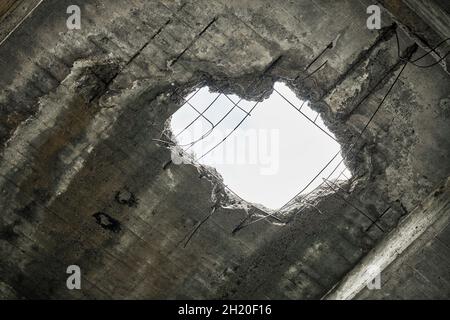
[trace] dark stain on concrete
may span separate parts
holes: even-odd
[[[15,223],[7,225],[1,229],[0,230],[0,239],[3,240],[10,242],[13,242],[19,238],[19,234],[16,233],[14,229],[15,227],[18,223],[16,221]]]
[[[117,203],[124,205],[126,205],[131,208],[131,207],[136,208],[138,205],[139,199],[131,192],[126,188],[123,190],[119,190],[115,195],[115,199]]]
[[[117,233],[121,231],[121,225],[119,221],[113,218],[107,214],[102,212],[98,212],[92,215],[95,219],[97,224],[99,224],[103,229]]]
[[[19,209],[16,209],[15,212],[17,214],[21,217],[28,221],[33,222],[36,218],[37,213],[36,210],[36,203],[35,201],[31,201],[30,203]]]

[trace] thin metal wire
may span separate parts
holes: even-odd
[[[399,73],[380,103],[375,111],[369,119],[365,126],[358,136],[357,136],[356,140],[350,147],[347,151],[346,156],[351,151],[359,140],[370,124],[380,109],[387,97],[388,96],[406,67],[409,62],[406,62]],[[322,172],[328,167],[335,158],[341,151],[334,156],[321,171],[318,175],[311,180],[309,184],[304,188],[295,196],[286,204],[288,204],[297,198],[299,194],[301,194],[320,174]],[[245,225],[240,228],[241,229],[262,220],[275,214],[281,211],[286,205],[285,205],[280,209],[271,213],[267,216],[253,221]],[[342,159],[335,168],[330,175],[335,172],[339,166],[343,163],[345,157],[343,155]]]
[[[412,61],[407,60],[391,86],[381,102],[365,126],[356,139],[356,140],[347,151],[346,154],[347,156],[352,150],[375,116],[384,102],[407,65],[407,63]],[[328,49],[332,48],[332,43],[329,45],[307,66],[306,70]],[[232,132],[245,120],[256,107],[259,103],[258,101],[250,111],[241,121]],[[345,157],[342,157],[342,160],[338,164],[334,170],[330,173],[328,177],[330,177],[343,162]],[[251,222],[251,223],[241,227],[242,228],[256,222],[269,217],[275,213],[271,213],[271,214],[267,216],[257,220]],[[317,68],[310,76],[319,70],[325,65],[327,61],[325,61],[322,65]],[[200,159],[217,147],[217,145],[210,150],[199,158]],[[318,117],[313,121],[308,117],[302,113],[304,116],[314,124]],[[413,61],[414,63],[430,53],[431,51],[421,57]],[[332,161],[330,161],[321,171],[321,172],[327,168]],[[303,189],[305,189],[316,179],[314,179]],[[226,140],[229,135],[222,140],[219,144]],[[285,100],[289,102],[289,101],[277,91]],[[287,204],[282,207],[283,208],[293,200],[291,199]],[[344,169],[338,177],[342,175],[345,170]],[[296,110],[301,111],[292,104]],[[422,67],[429,67],[433,65],[428,66],[419,66]],[[331,159],[334,160],[337,154]],[[298,79],[299,75],[295,78]],[[443,60],[448,54],[444,58],[440,59]],[[242,100],[241,98],[238,103]],[[303,105],[300,107],[300,110]]]
[[[208,84],[208,86],[212,87],[214,89],[223,95],[235,106],[243,112],[247,114],[249,115],[247,116],[252,116],[249,113],[238,105],[243,99],[241,97],[238,101],[238,102],[233,101],[232,99],[219,88],[216,86]]]
[[[215,127],[216,127],[233,111],[236,107],[238,108],[250,116],[252,116],[247,112],[240,107],[239,108],[238,103],[243,100],[241,99],[237,102],[232,101],[228,96],[222,93],[221,94],[227,97],[233,104],[233,105],[227,113],[215,124],[212,127],[209,131],[203,135],[198,139],[191,142],[187,144],[179,145],[180,146],[189,146],[188,149],[192,147],[197,143],[205,138],[211,134]],[[178,134],[174,137],[176,138],[188,129],[195,121],[199,119],[200,116],[196,118],[186,127]],[[215,102],[219,97],[220,95],[203,111],[203,113],[207,111]]]
[[[299,112],[303,107],[307,101],[306,98],[302,103],[299,109],[298,108]]]
[[[250,223],[241,227],[242,228],[259,221],[270,217],[277,218],[273,215],[280,211],[292,202],[296,198],[308,188],[317,178],[329,165],[337,156],[342,151],[339,151],[327,164],[298,194],[279,209],[276,211],[271,213],[266,216],[253,221]],[[254,106],[251,109],[249,113],[244,116],[244,117],[233,130],[233,131],[229,133],[226,137],[212,148],[202,155],[197,161],[201,159],[218,147],[222,143],[240,126],[256,107],[260,102],[256,102]],[[318,126],[302,112],[300,110],[303,105],[306,101],[303,102],[299,110],[287,99],[280,93],[275,89],[274,89],[278,94],[290,104],[305,117],[311,122],[318,127],[321,131],[325,133],[334,140],[336,141],[335,137],[331,137],[328,133]],[[273,64],[277,62],[280,57],[274,61]],[[242,97],[238,103],[243,100]],[[237,232],[236,228],[233,232]],[[238,197],[243,200],[239,195]],[[269,65],[268,69],[271,67]],[[237,195],[234,191],[233,193]],[[312,63],[309,64],[312,65]]]
[[[226,135],[221,141],[211,148],[201,156],[197,159],[199,160],[203,158],[209,154],[213,151],[221,144],[227,140],[229,136],[235,132],[242,123],[246,120],[249,115],[247,113],[240,122],[233,128],[231,132]],[[249,113],[250,113],[257,107],[260,102],[258,100],[251,109]]]
[[[384,98],[362,131],[361,131],[356,140],[359,140],[362,135],[367,128],[370,123],[373,119],[375,115],[378,111],[387,96],[390,92],[390,91],[393,87],[404,70],[409,61],[410,60],[402,60],[406,62],[402,69],[399,73],[397,77],[394,81]],[[342,159],[328,176],[326,180],[330,179],[331,176],[344,161],[346,157],[342,157]],[[418,61],[423,58],[428,54],[429,54],[434,50],[432,49],[427,53],[412,61],[414,62]],[[359,141],[355,141],[355,143],[351,145],[350,149],[347,150],[346,155],[348,155],[352,149],[356,144]],[[345,167],[336,179],[337,180],[339,179],[341,175],[343,175],[348,179],[344,173],[346,169]],[[401,57],[398,49],[398,52],[399,58]],[[446,40],[442,41],[445,42]]]
[[[229,100],[233,103],[233,107],[237,106],[240,110],[244,112],[246,115],[244,119],[249,116],[251,116],[250,114],[253,109],[248,112],[243,109],[239,106],[239,103],[244,99],[240,98],[236,103],[219,89],[217,87],[213,86],[214,87]],[[272,69],[275,64],[277,64],[282,57],[282,55],[280,55],[266,68],[263,73],[263,77],[270,69]],[[180,21],[190,28],[193,29],[193,27],[191,26],[182,19],[180,18],[168,8],[166,7],[173,15],[176,19]],[[186,144],[186,146],[197,143],[198,142],[204,138],[205,137],[203,137],[199,139],[190,143]],[[169,144],[170,144],[170,142],[161,140],[159,139],[152,139],[155,141],[165,142]],[[256,83],[256,81],[253,81],[246,90],[249,90],[252,85]],[[208,131],[204,136],[209,136],[209,135],[212,131],[211,129],[209,133]],[[206,40],[209,42],[214,46],[216,46],[210,40]],[[168,31],[167,33],[173,38],[173,37]],[[216,21],[215,17],[212,22]],[[209,27],[212,23],[211,23],[207,26]],[[179,63],[178,59],[175,60]],[[183,53],[186,51],[188,50],[184,50]],[[211,128],[214,129],[214,126]],[[223,121],[223,119],[220,120]],[[228,112],[227,115],[229,114]]]
[[[204,116],[204,112],[206,111],[201,112],[196,109],[190,102],[186,102],[188,105],[198,113],[200,117],[204,118],[208,123],[210,123],[211,126],[214,127],[214,125],[208,118]]]
[[[274,68],[277,63],[281,60],[282,56],[281,55],[271,62],[262,73],[261,77],[256,79],[251,83],[247,89],[248,90],[254,85],[252,84],[256,84],[263,80],[265,75],[273,68]],[[223,183],[223,187],[228,190],[232,193],[239,199],[243,202],[247,202],[241,197],[227,185]],[[162,142],[168,144],[177,145],[176,143],[169,141],[165,141],[161,139],[154,139],[152,140]],[[227,116],[238,103],[244,99],[240,98],[240,100],[236,103],[232,102],[234,103],[233,108],[231,108],[227,114]],[[250,116],[251,111],[255,108],[252,108],[248,114],[247,112],[244,118],[241,122],[242,123],[245,118],[249,116]],[[220,178],[216,176],[213,172],[208,172],[217,179],[220,180]],[[283,222],[277,217],[271,217],[279,222]],[[192,159],[193,162],[196,162],[200,159],[194,160],[196,159]],[[165,165],[167,165],[172,161],[170,161]],[[220,120],[223,121],[224,117]],[[182,152],[186,152],[183,150],[182,148]],[[261,212],[265,213],[264,211]]]
[[[253,106],[248,113],[237,105],[243,100],[241,97],[237,103],[235,103],[225,94],[224,94],[232,103],[246,113],[246,115],[232,131],[225,138],[199,158],[197,160],[201,159],[217,148],[220,144],[227,140],[230,135],[240,126],[256,107],[260,103],[258,102]],[[306,71],[328,50],[333,48],[333,40],[306,66],[305,71]],[[310,121],[331,138],[336,141],[336,139],[320,127],[315,124],[315,122],[308,118],[301,110],[306,100],[302,104],[300,108],[298,109],[283,96],[277,91],[278,95],[279,94],[287,101],[298,111],[303,115]],[[186,145],[190,145],[189,148],[194,144],[200,141],[211,134],[214,128],[214,124],[209,132],[208,132],[199,139]],[[323,67],[327,62],[327,60],[323,63],[309,75],[305,79],[311,76]],[[280,55],[268,68],[263,74],[265,74],[267,70],[271,68],[273,64],[276,64],[281,57]],[[184,23],[192,29],[192,27],[180,18],[174,14],[174,17]],[[294,80],[298,79],[300,75],[298,75]],[[214,17],[213,23],[216,19]],[[187,49],[182,52],[184,53]],[[222,92],[219,90],[220,94]],[[210,23],[208,26],[212,24]],[[175,60],[178,61],[178,59]]]
[[[229,134],[226,135],[223,139],[197,159],[198,160],[202,159],[216,149],[220,145],[228,139],[238,128],[246,119],[257,106],[261,101],[257,101],[251,109]],[[317,116],[315,120],[312,120],[305,114],[300,110],[305,102],[304,100],[300,108],[298,108],[289,100],[277,90],[274,88],[273,90],[278,94],[286,101],[297,111],[302,115],[315,126],[324,133],[332,139],[337,142],[338,142],[332,135],[327,132],[322,128],[316,124]],[[188,144],[190,149],[192,146],[211,134],[215,127],[225,119],[231,112],[243,99],[241,98],[237,103],[233,102],[230,98],[234,105],[226,114],[217,124],[212,124],[212,122],[208,120],[212,126],[208,132],[198,139],[193,141]],[[177,137],[194,123],[198,118],[198,117],[192,122],[175,137]],[[209,109],[215,101],[214,100],[207,109]],[[199,114],[200,112],[194,108]]]
[[[202,140],[209,136],[218,125],[235,109],[235,106],[233,106],[217,123],[204,134],[201,137],[186,144],[176,144],[175,142],[158,139],[152,139],[155,141],[163,142],[169,144],[177,145],[179,147],[187,147],[185,151],[187,151],[197,143]],[[168,136],[167,137],[170,141],[171,137]],[[174,138],[177,138],[178,134],[177,136]],[[198,119],[199,117],[195,118]]]
[[[240,196],[230,187],[226,184],[224,183],[222,183],[223,187],[228,190],[233,194],[239,199],[243,202],[248,202],[245,200]],[[212,171],[208,171],[208,174],[212,175],[214,177],[219,181],[222,179],[213,172]],[[274,216],[272,218],[280,222],[283,222],[278,217]],[[191,158],[194,163],[195,161],[196,160]],[[186,153],[186,151],[182,150],[183,153]],[[263,213],[267,213],[265,212],[263,211]]]
[[[273,90],[278,94],[296,110],[302,115],[315,126],[332,139],[337,142],[339,142],[334,137],[319,126],[305,114],[300,110],[296,108],[296,106],[284,96],[276,89],[274,88]]]
[[[180,132],[174,137],[176,138],[178,137],[183,133],[191,126],[202,116],[204,117],[204,113],[209,109],[220,96],[220,93],[207,107],[205,110],[190,123]],[[188,100],[185,100],[185,102],[190,104]],[[196,93],[199,91],[200,91],[199,89]],[[209,120],[208,121],[211,123]],[[213,126],[214,128],[214,125]]]
[[[230,136],[245,120],[257,106],[260,102],[258,101],[244,117],[235,127],[231,132],[212,148],[205,153],[195,161],[197,161],[201,159],[214,150]],[[304,101],[299,109],[298,109],[276,89],[274,89],[278,94],[312,123],[331,138],[336,141],[336,139],[329,134],[303,113],[301,109],[306,102]],[[342,151],[339,151],[330,161],[318,174],[314,179],[309,182],[305,188],[301,190],[298,194],[281,208],[276,211],[280,211],[292,202],[292,200],[296,198],[310,186],[314,181],[328,166],[337,156]],[[263,75],[277,62],[282,57],[280,56],[264,71]],[[266,216],[259,219],[265,219],[271,217],[280,220],[273,214],[277,213],[272,212]],[[208,136],[214,128],[210,128],[212,129],[207,133],[203,136]],[[195,143],[199,141],[205,137],[201,137],[201,138],[193,142]],[[243,99],[241,98],[235,105],[239,104]],[[236,195],[242,200],[244,200],[234,192],[232,192]],[[248,89],[254,84],[252,83]],[[313,64],[310,62],[309,66]],[[252,223],[257,222],[256,221],[250,222]]]
[[[205,138],[211,134],[214,128],[213,128],[208,132],[202,136],[197,140],[192,143],[191,144],[187,149],[188,150],[192,147],[197,143]],[[216,128],[236,107],[236,105],[234,105],[215,125]]]
[[[347,194],[349,194],[349,192],[348,191],[343,189],[343,188],[333,181],[329,180],[325,178],[322,178],[322,180],[332,184],[338,188],[340,190]]]
[[[232,232],[236,232],[241,229],[258,222],[265,219],[269,217],[273,217],[275,214],[279,213],[285,208],[293,201],[295,200],[317,179],[320,175],[340,153],[342,151],[339,151],[339,152],[335,154],[331,160],[320,170],[312,180],[292,198],[285,204],[279,209],[273,212],[272,212],[267,216],[254,220],[249,223],[245,225],[243,225],[238,229],[236,229]]]
[[[197,161],[203,158],[207,155],[211,153],[213,151],[221,144],[228,139],[229,136],[236,131],[241,124],[249,117],[251,113],[257,106],[260,102],[261,101],[257,101],[250,110],[235,127],[232,131],[228,134],[218,143],[210,149],[197,159]],[[250,84],[247,90],[249,90],[253,85],[254,84],[259,84],[259,83],[264,77],[267,72],[268,72],[278,63],[282,56],[279,56],[265,69],[260,78],[258,78]],[[243,99],[241,97],[238,102],[235,104],[239,104]]]
[[[316,123],[317,119],[318,119],[320,114],[317,112],[317,114],[314,120],[314,123]]]
[[[309,78],[315,74],[323,68],[328,62],[328,60],[325,61],[318,67],[312,72],[300,80],[300,82],[301,82]],[[298,78],[297,76],[296,81]]]
[[[324,178],[325,183],[330,187],[330,189],[334,191],[333,195],[340,198],[341,199],[347,204],[349,205],[360,213],[368,219],[384,233],[385,232],[384,230],[378,223],[362,210],[353,204],[339,193],[338,190],[334,189],[330,183],[325,179]]]
[[[397,81],[401,74],[409,63],[413,63],[418,61],[424,58],[432,52],[442,44],[450,39],[450,38],[445,39],[442,41],[437,45],[424,54],[417,58],[413,60],[408,59],[410,58],[403,57],[401,56],[400,51],[400,43],[398,37],[397,31],[396,29],[395,36],[396,34],[397,52],[398,58],[403,61],[405,63],[403,67],[394,81],[388,92],[388,95]],[[373,118],[378,111],[381,105],[381,104],[380,104],[375,112],[367,124],[358,136],[356,140],[359,140],[359,139],[367,128],[370,123],[373,119]],[[355,143],[351,145],[350,149],[346,152],[346,155],[350,153],[354,146],[356,145],[357,141],[355,141]],[[333,172],[343,163],[344,159],[344,156],[337,166],[333,171]],[[430,65],[426,67],[429,68],[433,66],[434,65]],[[383,103],[386,97],[386,95],[383,99],[382,103]],[[357,155],[353,155],[354,158]],[[374,85],[377,86],[378,84]]]
[[[217,125],[223,121],[231,112],[236,106],[239,107],[238,105],[244,98],[240,98],[236,103],[229,98],[228,98],[233,104],[233,106],[220,120],[215,126],[213,125],[211,129],[205,134],[200,138],[189,143],[188,144],[178,145],[179,147],[187,146],[192,147],[196,143],[200,141],[209,135]],[[263,71],[262,76],[263,76],[275,66],[281,58],[282,56],[280,55]],[[153,139],[153,141],[162,142],[168,144],[177,145],[177,144],[172,141],[167,141],[160,139]],[[262,78],[258,78],[249,85],[248,90],[255,84],[262,80]],[[250,112],[243,111],[247,114],[238,126],[250,115],[251,111],[255,108],[251,108]],[[195,122],[200,116],[193,120]],[[190,127],[193,123],[192,123],[187,126]],[[215,149],[218,145],[213,148]],[[177,136],[181,134],[180,132]],[[228,138],[229,134],[228,136],[225,138]],[[233,129],[236,130],[237,128]],[[197,159],[198,160],[201,158]]]
[[[304,70],[305,71],[307,71],[322,55],[328,50],[333,48],[333,42],[330,42],[312,61],[308,64]],[[309,75],[306,77],[308,77],[315,73],[323,67],[323,65],[325,65],[327,61],[325,61],[325,62]],[[301,75],[297,75],[294,81],[297,81],[300,76]]]
[[[406,61],[419,68],[429,68],[440,63],[442,61],[450,54],[450,50],[442,57],[433,63],[429,65],[421,66],[423,65],[418,65],[414,62],[416,62],[420,60],[426,56],[432,54],[430,53],[434,52],[438,53],[435,50],[439,47],[446,42],[450,40],[450,37],[445,39],[440,42],[434,47],[430,48],[431,49],[421,56],[413,60],[406,59],[402,57],[401,57],[400,53],[401,49],[400,48],[400,43],[398,33],[396,28],[395,33],[396,40],[397,46],[397,53],[400,59]]]
[[[345,152],[345,155],[333,171],[334,172],[339,166],[341,164],[344,162],[344,158],[349,155],[349,154],[353,149],[359,141],[359,140],[370,124],[381,107],[387,97],[396,83],[406,67],[408,63],[407,61],[403,66],[401,70],[398,74],[396,78],[390,87],[388,91],[369,120],[364,127],[355,140],[355,142],[351,144],[349,149]]]

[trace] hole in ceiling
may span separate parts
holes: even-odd
[[[247,202],[262,205],[270,210],[279,209],[306,187],[302,194],[306,194],[323,183],[323,178],[345,180],[351,176],[341,159],[340,146],[334,136],[325,125],[319,114],[311,109],[308,102],[298,99],[295,93],[284,83],[276,82],[271,96],[261,102],[244,100],[235,95],[223,94],[213,90],[206,86],[196,90],[183,99],[183,105],[171,116],[170,125],[176,143],[198,163],[215,168],[229,188]],[[322,173],[317,174],[336,156]],[[340,164],[337,170],[333,170]]]

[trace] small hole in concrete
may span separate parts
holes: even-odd
[[[206,86],[198,89],[184,98],[184,103],[170,119],[170,125],[176,143],[199,163],[216,169],[229,187],[246,201],[263,205],[269,209],[278,209],[305,187],[340,150],[340,146],[322,120],[319,114],[310,108],[308,102],[299,100],[293,91],[284,83],[276,82],[271,96],[261,102],[244,100],[235,95],[225,95],[211,90]],[[342,158],[339,154],[332,163],[304,190],[304,194],[316,188],[333,170]],[[330,178],[344,180],[351,176],[343,163]],[[236,128],[245,116],[244,122]]]

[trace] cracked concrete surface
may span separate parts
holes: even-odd
[[[262,99],[270,95],[274,81],[284,81],[301,98],[309,100],[347,152],[375,110],[405,63],[397,54],[395,31],[399,34],[401,53],[425,54],[422,41],[416,49],[416,39],[408,30],[403,11],[385,5],[382,30],[369,31],[366,27],[368,1],[208,1],[142,1],[65,0],[43,2],[0,47],[0,153],[0,298],[205,298],[320,299],[340,281],[450,174],[449,75],[445,66],[423,69],[408,65],[357,145],[344,159],[355,177],[341,188],[352,191],[341,196],[365,211],[370,219],[327,189],[312,207],[290,211],[268,219],[232,233],[245,218],[248,222],[265,214],[255,207],[238,203],[224,192],[221,182],[210,173],[190,165],[168,165],[171,150],[152,140],[161,136],[168,118],[182,105],[180,97],[201,85],[210,84],[246,99]],[[405,275],[393,267],[386,291],[362,293],[367,297],[381,297],[395,291],[395,298],[417,297],[415,270],[421,269],[419,281],[431,283],[420,297],[449,298],[448,260],[430,259],[417,268],[411,262],[407,280],[394,281]],[[76,263],[83,271],[83,290],[66,290],[66,267]],[[82,9],[82,30],[66,29],[66,7],[77,3]],[[431,240],[433,257],[448,254],[450,229],[443,226],[439,240]],[[421,36],[434,46],[440,38],[431,25]],[[306,66],[334,40],[335,44],[306,71]],[[420,62],[427,64],[437,61],[429,55]],[[417,26],[429,25],[416,14]],[[327,61],[313,76],[309,72]],[[202,225],[183,246],[198,224]],[[418,259],[412,252],[408,259]]]

